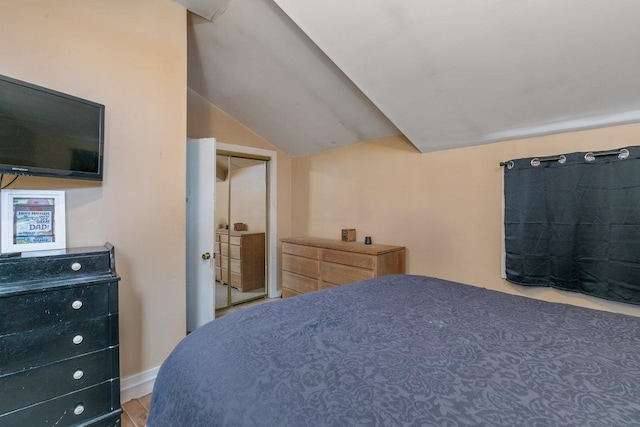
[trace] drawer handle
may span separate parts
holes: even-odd
[[[75,406],[74,411],[73,411],[76,416],[80,415],[85,411],[85,407],[81,404],[79,404]]]
[[[73,337],[73,343],[76,345],[78,345],[82,343],[84,339],[82,335],[77,335]]]
[[[83,305],[82,301],[78,300],[74,300],[71,305],[74,310],[79,310]]]
[[[74,271],[79,271],[82,267],[81,263],[75,262],[71,265],[71,269]]]
[[[75,380],[79,380],[83,378],[84,374],[85,373],[81,370],[76,370],[73,374],[73,379]]]

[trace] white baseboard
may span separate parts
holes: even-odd
[[[126,378],[121,379],[120,387],[121,389],[121,402],[124,403],[136,398],[144,396],[152,392],[156,377],[160,367],[159,366]]]

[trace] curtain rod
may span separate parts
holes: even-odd
[[[596,157],[602,156],[617,155],[619,159],[623,160],[629,157],[629,150],[624,148],[617,150],[612,150],[596,152],[589,152],[584,155],[584,159],[588,162],[592,162],[596,160]],[[558,163],[562,164],[566,162],[566,155],[559,155],[557,156],[551,156],[539,158],[533,158],[531,161],[531,166],[535,167],[539,166],[542,162],[553,161],[558,161]],[[508,169],[512,169],[514,166],[514,162],[511,160],[509,161],[500,162],[499,166],[504,167],[505,165]]]

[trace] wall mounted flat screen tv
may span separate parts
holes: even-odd
[[[104,105],[0,75],[0,174],[30,175],[93,180],[101,181],[103,176],[104,128]]]

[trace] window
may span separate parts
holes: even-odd
[[[505,209],[504,215],[506,279],[513,283],[529,286],[547,286],[591,295],[606,299],[640,305],[640,146],[598,153],[575,153],[547,158],[514,160],[504,163],[504,187]]]

